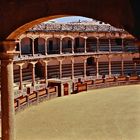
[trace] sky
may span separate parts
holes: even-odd
[[[79,21],[79,20],[81,21],[85,20],[83,21],[87,20],[85,21],[89,20],[90,21],[93,19],[84,17],[78,16],[68,16],[70,17],[57,18],[49,21],[61,22],[60,23],[72,22]]]

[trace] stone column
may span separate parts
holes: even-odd
[[[48,49],[47,44],[47,39],[45,39],[45,54],[46,56],[48,52],[47,47]]]
[[[110,78],[112,74],[111,69],[111,56],[108,56],[108,65],[109,63],[108,68],[109,72],[109,76]]]
[[[68,86],[68,95],[72,94],[71,93],[71,83],[69,81]]]
[[[32,85],[34,88],[35,84],[35,66],[36,62],[31,62],[32,66]]]
[[[19,86],[19,90],[22,90],[23,88],[22,82],[23,80],[22,71],[24,63],[20,63],[22,64],[17,64],[19,67],[19,73],[20,79]]]
[[[59,59],[59,73],[60,75],[59,77],[61,80],[62,76],[62,65],[63,59]]]
[[[72,39],[72,54],[74,54],[74,39]]]
[[[87,53],[87,38],[85,38],[84,47],[84,53]]]
[[[64,96],[64,86],[62,82],[61,85],[61,96]]]
[[[124,51],[124,39],[122,37],[122,51]]]
[[[15,140],[15,130],[14,132],[15,127],[15,123],[14,119],[15,117],[14,100],[13,80],[13,58],[15,54],[15,48],[16,46],[15,41],[7,40],[8,41],[4,41],[0,42],[0,51],[1,69],[1,111],[2,117],[1,115],[2,131],[2,140]]]
[[[135,61],[134,66],[134,74],[137,74],[137,63]]]
[[[84,79],[86,79],[87,75],[86,76],[87,67],[86,69],[87,62],[87,58],[84,58]]]
[[[111,39],[109,39],[109,52],[111,52]]]
[[[62,49],[62,37],[60,40],[60,54],[63,54]]]
[[[99,76],[99,57],[96,57],[96,77],[98,80]]]
[[[34,57],[34,39],[32,39],[32,54]]]
[[[21,49],[21,40],[19,40],[19,51],[20,53],[19,54],[20,59],[22,54]]]
[[[74,58],[71,58],[72,68],[72,74],[71,78],[73,81],[74,77]]]
[[[45,83],[47,87],[48,84],[47,80],[48,78],[48,68],[47,70],[48,61],[44,61],[44,68],[45,74],[44,72],[45,77],[44,75],[45,79]]]
[[[96,51],[99,52],[99,38],[97,36],[97,44],[96,48],[97,46]]]
[[[124,56],[122,54],[121,59],[121,75],[124,75]]]

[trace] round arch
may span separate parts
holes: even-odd
[[[56,37],[50,37],[52,38],[48,38],[47,41],[47,53],[50,54],[59,54],[60,52],[60,38]]]
[[[45,54],[45,46],[46,48],[45,43],[45,39],[41,37],[37,37],[39,38],[34,39],[34,50],[35,54]]]
[[[108,38],[103,37],[99,38],[98,42],[99,41],[98,45],[99,43],[99,51],[109,51],[109,38]]]
[[[25,55],[28,54],[32,54],[32,50],[33,40],[31,38],[27,37],[23,38],[21,40],[21,54]]]
[[[97,50],[97,38],[91,36],[86,39],[87,52],[96,52]]]
[[[37,77],[38,78],[43,79],[45,77],[45,73],[44,69],[45,71],[44,67],[41,62],[38,61],[35,65],[35,74]]]
[[[62,40],[62,52],[65,53],[72,53],[72,43],[73,39],[69,37],[64,37]]]
[[[56,2],[55,0],[47,1],[48,0],[43,1],[35,0],[36,1],[30,0],[32,1],[12,2],[1,2],[1,7],[3,7],[3,16],[1,17],[0,30],[1,34],[0,36],[1,40],[10,39],[8,40],[15,39],[24,32],[33,26],[42,22],[59,17],[74,15],[87,17],[92,18],[109,23],[114,26],[123,28],[129,31],[130,32],[136,31],[134,27],[138,25],[136,24],[135,23],[135,18],[134,13],[136,6],[134,2],[131,2],[127,0],[122,1],[120,0],[115,0],[112,2],[111,0],[107,1],[97,0],[89,0],[88,2],[84,0],[71,1],[63,0],[59,0]],[[139,34],[139,30],[135,33],[135,34]],[[100,9],[102,9],[102,14],[100,13]],[[19,11],[18,13],[17,11],[17,6]],[[10,22],[10,26],[7,26],[9,23]],[[6,10],[7,8],[5,7],[8,7],[8,11]],[[119,13],[118,11],[119,8]],[[128,18],[129,15],[129,20]]]
[[[74,52],[79,53],[79,52],[83,53],[85,50],[84,51],[85,47],[84,49],[85,43],[85,38],[83,37],[76,37],[74,40]]]

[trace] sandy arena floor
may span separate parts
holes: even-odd
[[[78,94],[65,97],[58,98],[48,101],[42,103],[37,106],[33,106],[29,108],[24,111],[17,114],[16,117],[16,134],[17,140],[140,140],[140,85],[136,85],[134,86],[129,86],[101,89],[84,92]]]

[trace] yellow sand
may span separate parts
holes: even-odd
[[[140,85],[135,85],[133,86],[129,86],[101,89],[84,92],[74,95],[63,97],[58,98],[48,101],[42,103],[37,106],[33,106],[29,108],[24,111],[17,114],[16,117],[16,134],[17,140],[140,140]]]

